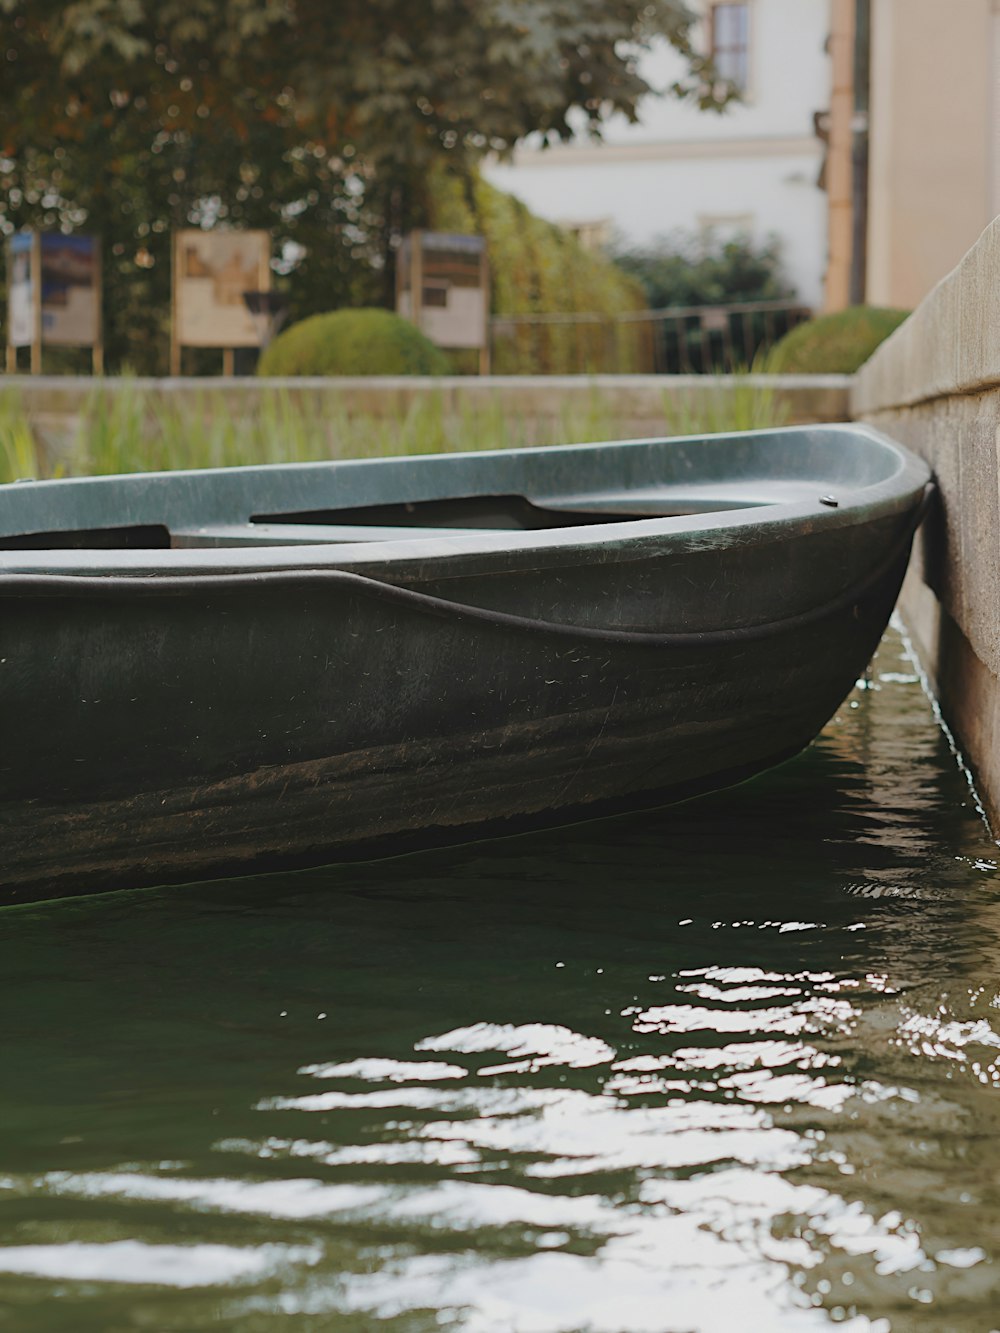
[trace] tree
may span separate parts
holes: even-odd
[[[676,234],[657,238],[646,245],[614,249],[613,256],[618,265],[643,284],[650,309],[678,306],[701,306],[763,301],[794,300],[794,291],[783,275],[780,248],[774,237],[758,244],[746,234],[725,238],[712,233],[702,235]]]
[[[465,174],[484,152],[506,152],[529,131],[564,139],[578,121],[595,133],[613,110],[633,119],[647,87],[636,69],[637,54],[655,35],[665,36],[687,59],[688,76],[672,91],[707,105],[718,101],[709,68],[690,46],[691,15],[675,0],[290,0],[0,0],[0,230],[28,225],[97,231],[104,237],[110,359],[155,368],[168,304],[168,234],[179,225],[266,226],[284,256],[295,317],[340,304],[390,300],[393,246],[400,233],[426,220],[435,163]]]
[[[713,233],[694,235],[678,232],[670,236],[662,236],[643,246],[617,250],[613,256],[618,266],[644,286],[648,306],[655,310],[712,306],[739,306],[750,303],[795,301],[795,291],[783,273],[779,243],[773,238],[758,243],[746,235],[725,238]],[[724,315],[709,328],[705,319],[696,315],[663,319],[656,341],[654,363],[660,372],[728,370],[736,363],[749,364],[789,328],[787,313],[742,312]]]

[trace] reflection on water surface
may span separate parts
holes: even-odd
[[[519,1333],[713,1333],[724,1330],[983,1330],[997,1326],[1000,1244],[1000,924],[992,841],[895,634],[885,642],[872,672],[809,753],[755,782],[680,809],[378,864],[73,901],[0,913],[3,989],[0,1167],[0,1328],[90,1330],[515,1330]]]

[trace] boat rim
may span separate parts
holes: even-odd
[[[446,536],[401,536],[383,539],[277,545],[151,548],[57,548],[0,550],[0,574],[121,575],[252,573],[270,570],[301,571],[334,567],[432,565],[440,571],[481,557],[491,564],[498,554],[514,557],[518,564],[571,562],[597,554],[611,561],[786,539],[792,534],[818,534],[902,515],[916,507],[931,474],[924,460],[866,423],[790,426],[712,436],[702,434],[543,446],[522,449],[321,461],[19,481],[0,487],[0,491],[25,490],[55,494],[66,488],[105,487],[125,478],[174,481],[236,475],[249,479],[285,472],[321,472],[346,465],[373,467],[400,462],[486,460],[569,451],[580,453],[641,445],[692,443],[714,438],[740,440],[812,431],[828,437],[833,448],[838,435],[866,439],[895,465],[880,479],[855,487],[816,478],[815,497],[754,503],[741,507],[667,516],[650,516],[528,530],[460,530]]]

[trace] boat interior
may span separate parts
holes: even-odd
[[[523,495],[472,495],[408,502],[252,515],[246,523],[195,525],[139,524],[127,526],[52,529],[0,536],[0,550],[77,549],[157,549],[228,546],[382,542],[400,539],[455,537],[464,534],[519,532],[633,521],[653,517],[678,517],[765,505],[775,501],[756,497],[694,495],[682,498],[633,492],[537,502]]]
[[[783,483],[779,495],[759,487],[701,486],[684,495],[664,486],[623,491],[533,499],[523,494],[479,494],[333,508],[253,513],[246,522],[196,524],[161,523],[103,526],[67,526],[0,534],[0,550],[87,549],[155,549],[375,542],[494,533],[533,531],[634,521],[639,519],[679,517],[758,507],[816,495],[815,483]]]

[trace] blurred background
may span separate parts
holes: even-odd
[[[101,340],[107,369],[159,375],[171,368],[171,238],[182,229],[266,231],[271,285],[282,295],[284,326],[343,307],[397,307],[396,256],[414,229],[484,236],[489,256],[492,369],[505,371],[702,370],[744,362],[808,314],[864,304],[908,310],[950,269],[998,209],[997,16],[990,0],[746,0],[740,3],[506,0],[414,6],[391,0],[149,4],[144,0],[4,1],[0,6],[0,229],[9,240],[25,230],[96,237],[103,280]],[[645,311],[762,306],[744,318],[634,319]],[[89,369],[88,356],[53,342],[46,369]],[[219,357],[193,349],[184,369],[218,371]],[[65,248],[48,266],[51,288],[74,258]],[[573,330],[580,316],[612,318],[614,338],[598,322]],[[457,355],[449,369],[479,369],[479,359]],[[246,370],[256,360],[252,344],[233,363]]]

